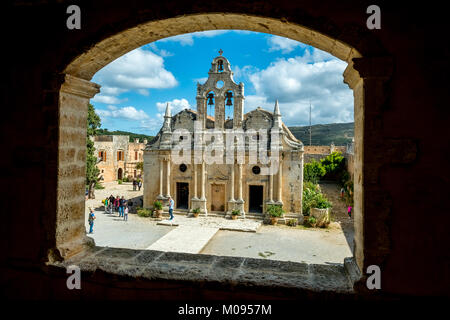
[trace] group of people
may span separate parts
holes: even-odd
[[[137,191],[138,188],[139,192],[142,186],[142,181],[140,180],[133,179],[133,191]]]
[[[132,206],[132,203],[125,199],[124,196],[120,197],[118,196],[114,197],[113,195],[109,195],[111,196],[109,197],[104,200],[104,204],[105,212],[106,213],[112,214],[114,209],[114,211],[119,213],[119,217],[123,217],[125,222],[126,221],[128,220],[129,206]]]

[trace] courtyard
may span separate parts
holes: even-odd
[[[175,213],[175,217],[171,222],[165,219],[161,221],[140,217],[134,213],[130,213],[126,222],[115,212],[108,214],[103,209],[102,199],[111,195],[115,196],[119,195],[131,200],[134,206],[139,205],[143,191],[134,191],[131,183],[123,183],[112,182],[104,184],[106,189],[95,190],[96,199],[86,200],[86,230],[88,230],[87,214],[90,206],[94,209],[96,217],[93,234],[87,235],[94,239],[97,246],[146,250],[154,250],[241,257],[320,264],[342,264],[345,257],[352,257],[353,235],[353,219],[348,218],[345,211],[345,205],[339,199],[339,188],[334,184],[321,184],[322,190],[333,203],[332,222],[328,228],[306,228],[302,226],[292,227],[280,224],[275,226],[265,225],[259,220],[247,219],[231,220],[215,216],[209,217],[187,218],[184,213]]]

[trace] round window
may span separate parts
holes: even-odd
[[[220,89],[221,88],[223,87],[224,83],[222,80],[220,80],[216,82],[216,87]]]
[[[187,166],[185,164],[181,164],[179,167],[179,169],[181,172],[185,172],[187,170]]]
[[[260,174],[261,170],[259,166],[255,166],[252,168],[252,172],[257,175]]]

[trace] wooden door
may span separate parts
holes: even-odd
[[[223,184],[212,184],[211,187],[211,211],[225,211],[225,185]]]

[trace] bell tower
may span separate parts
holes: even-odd
[[[219,55],[212,61],[207,80],[204,84],[197,83],[197,110],[199,118],[202,124],[203,130],[206,126],[206,118],[208,114],[208,106],[214,110],[214,115],[215,129],[223,130],[225,121],[225,108],[233,108],[233,128],[237,128],[242,126],[244,110],[244,83],[236,84],[233,79],[233,73],[231,69],[229,61],[222,55],[223,51],[219,50]]]

